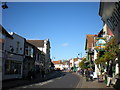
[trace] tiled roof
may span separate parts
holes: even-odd
[[[61,60],[57,61],[51,61],[55,64],[62,64]]]
[[[63,61],[62,63],[64,64],[62,65],[69,64],[69,61]]]
[[[26,41],[37,47],[44,47],[44,40],[28,40]]]
[[[90,35],[86,35],[87,43],[87,49],[92,48],[94,45],[94,36],[96,35],[92,35],[88,34]]]
[[[79,58],[74,58],[74,62],[78,61]]]

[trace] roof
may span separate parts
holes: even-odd
[[[4,27],[0,24],[0,33],[4,34],[8,37],[12,39],[14,38],[6,31]]]
[[[28,40],[26,41],[37,47],[44,47],[44,40]]]
[[[90,35],[86,35],[86,49],[92,48],[94,45],[94,37],[97,35],[93,35],[89,34]]]
[[[103,33],[103,29],[98,33],[98,37],[102,37]]]
[[[69,61],[63,61],[62,63],[64,64],[62,65],[69,64]]]
[[[78,58],[74,58],[74,62],[78,61],[79,58],[77,57]]]
[[[55,64],[62,64],[61,60],[57,61],[52,61],[54,65]]]

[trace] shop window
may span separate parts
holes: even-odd
[[[21,63],[17,61],[7,60],[6,59],[5,66],[5,74],[21,74]]]

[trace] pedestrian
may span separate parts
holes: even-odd
[[[85,72],[86,80],[87,81],[89,81],[90,73],[89,69],[87,68]]]
[[[32,74],[31,69],[28,73],[28,80],[31,80],[32,78]]]
[[[90,80],[93,81],[93,69],[89,69],[90,73]]]
[[[43,79],[45,75],[45,71],[43,69],[41,72],[42,76]]]
[[[107,71],[108,74],[107,85],[105,86],[109,87],[111,83],[112,79],[113,74],[112,76],[113,73],[112,68],[112,62],[110,60],[110,65],[108,69],[108,73]]]
[[[82,68],[81,73],[84,78],[84,70]]]
[[[34,69],[31,69],[32,79],[35,79],[35,73]]]

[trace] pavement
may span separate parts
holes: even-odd
[[[108,87],[105,86],[107,85],[103,82],[97,82],[99,81],[97,79],[92,80],[94,81],[86,81],[86,78],[80,75],[79,74],[80,80],[80,81],[77,86],[76,89],[81,88],[86,88],[99,89],[103,89],[107,90],[105,89],[112,90],[110,89],[115,90],[112,86]]]

